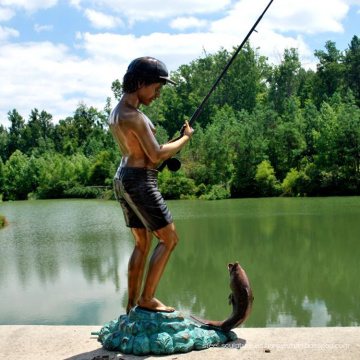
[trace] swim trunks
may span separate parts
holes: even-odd
[[[169,224],[173,221],[172,217],[158,188],[158,171],[146,168],[126,167],[119,167],[114,178],[114,188],[115,196],[122,208],[126,224],[129,228],[145,228],[151,231],[157,230]]]

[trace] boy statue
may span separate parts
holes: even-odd
[[[170,256],[178,241],[178,235],[171,215],[157,186],[157,165],[175,154],[188,142],[194,131],[185,120],[184,133],[182,137],[159,146],[155,136],[155,128],[149,118],[138,109],[141,104],[148,106],[153,101],[160,97],[161,87],[167,83],[175,84],[169,77],[167,68],[163,62],[151,57],[142,57],[131,61],[123,80],[123,96],[112,112],[109,119],[110,130],[122,153],[122,159],[114,179],[115,196],[120,203],[123,211],[126,224],[130,228],[135,240],[135,247],[129,261],[128,270],[128,296],[127,313],[136,306],[152,311],[172,312],[174,308],[167,306],[154,297],[155,292]],[[142,293],[140,294],[146,260],[154,234],[159,241],[151,256]]]

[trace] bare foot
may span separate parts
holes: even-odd
[[[138,307],[148,310],[152,311],[167,312],[173,312],[175,309],[171,307],[165,305],[157,299],[155,298],[149,299],[151,300],[146,300],[142,297],[141,296],[137,302]]]
[[[136,303],[128,302],[128,304],[126,310],[126,314],[128,314],[132,308],[134,308],[136,305]]]

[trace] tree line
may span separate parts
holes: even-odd
[[[360,39],[355,35],[346,49],[340,52],[333,41],[327,41],[323,50],[316,50],[315,55],[318,60],[316,71],[303,69],[297,49],[286,49],[279,64],[273,65],[248,43],[238,56],[204,108],[194,127],[196,131],[189,145],[178,154],[183,164],[180,172],[172,173],[166,170],[159,174],[159,187],[167,199],[192,198],[220,199],[234,197],[360,195]],[[109,98],[104,109],[99,110],[80,102],[73,115],[54,124],[50,113],[33,109],[27,121],[14,109],[8,113],[10,128],[0,127],[0,192],[5,200],[27,199],[27,198],[98,197],[111,187],[113,177],[122,156],[109,131],[107,121],[112,106]],[[161,98],[141,110],[150,117],[157,127],[156,137],[161,144],[177,135],[185,119],[189,119],[234,53],[221,48],[216,54],[204,53],[202,57],[180,67],[170,75],[179,86],[164,86]],[[115,80],[111,86],[115,96],[119,100],[122,93],[121,81]]]

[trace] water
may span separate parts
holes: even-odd
[[[231,314],[231,308],[228,304],[229,286],[227,263],[238,260],[246,271],[253,287],[255,299],[252,313],[246,323],[245,327],[342,326],[356,326],[360,324],[359,289],[357,285],[360,223],[360,197],[343,198],[302,198],[246,199],[219,201],[167,201],[178,230],[180,240],[172,255],[159,286],[156,296],[166,304],[173,306],[187,315],[191,313],[214,320],[223,320]],[[114,201],[88,200],[44,200],[36,201],[0,203],[0,211],[9,219],[9,226],[0,231],[0,324],[101,325],[125,313],[127,290],[127,264],[133,245],[132,235],[125,226],[120,206]]]

